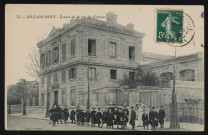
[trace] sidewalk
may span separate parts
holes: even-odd
[[[13,114],[8,114],[8,116],[20,117],[33,119],[46,120],[50,121],[49,120],[49,117],[47,117],[37,114],[32,114],[22,115],[22,113],[11,113]]]
[[[170,121],[165,121],[165,123],[163,131],[202,131],[204,130],[204,126],[203,124],[199,124],[185,123],[180,123],[180,129],[178,129],[174,130],[169,128],[170,124]],[[23,113],[14,113],[12,114],[8,114],[8,116],[17,117],[21,117],[30,119],[34,119],[45,120],[49,121],[49,118],[46,118],[45,116],[37,114],[28,114],[25,116],[21,114]],[[139,131],[143,130],[144,131],[143,127],[136,127],[135,131],[136,130],[140,130]],[[128,123],[127,126],[129,128],[132,126]],[[151,130],[150,130],[151,126],[149,125],[149,130],[147,131],[153,131]],[[161,131],[160,129],[159,131]],[[159,129],[159,126],[158,127]]]

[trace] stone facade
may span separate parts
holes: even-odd
[[[81,101],[83,93],[86,93],[88,89],[88,73],[95,78],[90,79],[90,91],[111,87],[118,87],[118,81],[124,73],[128,73],[137,68],[142,61],[142,41],[144,34],[133,30],[133,27],[128,27],[117,24],[117,16],[108,13],[108,21],[106,22],[90,18],[71,20],[70,24],[65,25],[62,29],[53,28],[47,39],[40,42],[38,44],[40,54],[41,68],[39,98],[39,105],[44,106],[47,98],[46,93],[48,89],[49,93],[49,104],[52,105],[54,101],[61,105],[67,104],[69,106],[78,105],[82,105]],[[53,54],[49,53],[50,49]]]
[[[176,80],[181,80],[188,81],[190,80],[184,80],[183,75],[184,72],[182,71],[192,71],[193,77],[192,81],[203,82],[204,80],[204,53],[202,52],[198,52],[200,53],[196,53],[188,55],[176,57],[176,59],[173,58],[165,60],[153,62],[152,63],[144,64],[142,66],[143,69],[147,70],[151,70],[156,73],[157,73],[158,76],[160,76],[164,73],[168,73],[173,74],[173,64],[175,60],[176,66]]]

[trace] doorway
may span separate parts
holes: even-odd
[[[58,105],[58,91],[54,91],[54,103]]]

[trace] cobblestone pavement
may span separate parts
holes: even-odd
[[[70,121],[66,124],[56,124],[55,127],[50,124],[48,118],[41,118],[43,119],[35,118],[31,118],[27,116],[25,117],[24,115],[23,117],[15,115],[8,115],[7,120],[7,130],[63,130],[82,131],[90,130],[93,131],[132,131],[131,126],[132,125],[128,124],[126,129],[106,129],[106,125],[103,126],[103,128],[94,127],[90,127],[78,126],[75,124],[70,122]],[[202,131],[203,129],[203,125],[199,124],[181,123],[180,124],[181,128],[180,131]],[[169,122],[166,122],[164,130],[169,131],[172,129],[169,129]],[[136,126],[135,131],[144,131],[143,127],[137,127]],[[153,131],[151,130],[150,129],[150,125],[148,130],[146,131]],[[157,129],[160,131],[162,130]],[[116,128],[116,126],[114,127]]]

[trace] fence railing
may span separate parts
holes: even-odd
[[[177,109],[179,121],[180,122],[197,123],[204,123],[204,103],[190,104],[192,103],[177,103]],[[166,120],[170,120],[171,114],[171,104],[168,104],[165,109],[166,111]]]

